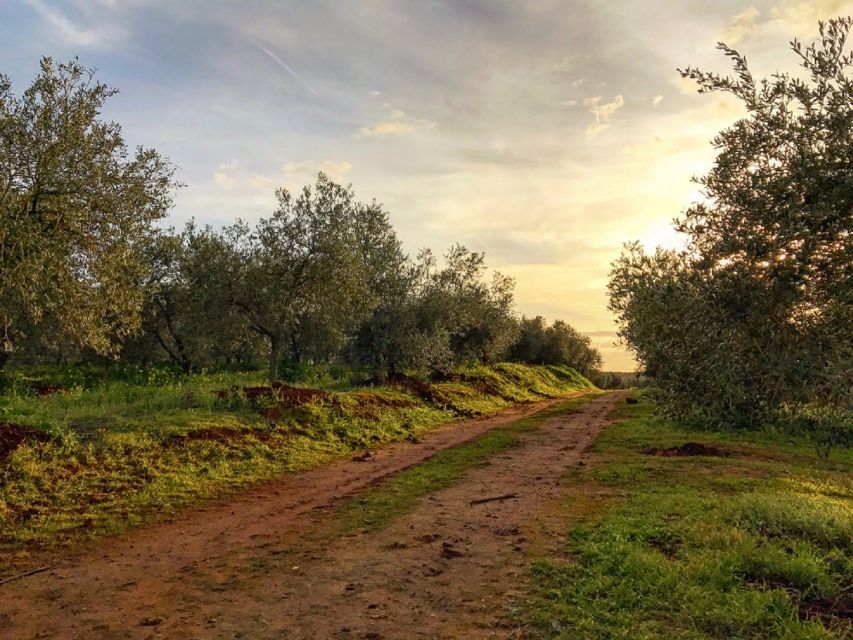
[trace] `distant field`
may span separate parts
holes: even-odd
[[[459,369],[440,383],[403,378],[383,387],[344,388],[348,385],[328,379],[326,385],[340,391],[283,385],[270,390],[259,373],[176,376],[153,373],[149,379],[122,381],[82,381],[78,386],[29,382],[21,376],[0,400],[0,551],[0,570],[38,550],[136,525],[154,514],[163,516],[179,506],[282,473],[313,467],[325,461],[386,442],[414,436],[430,427],[463,417],[492,413],[516,403],[554,397],[591,387],[590,382],[568,367],[503,364]]]

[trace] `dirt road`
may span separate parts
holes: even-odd
[[[461,483],[426,496],[414,510],[377,532],[335,536],[333,511],[325,508],[388,475],[431,457],[435,452],[542,410],[552,402],[526,406],[498,416],[459,423],[431,432],[418,443],[399,443],[381,450],[367,462],[346,461],[301,474],[186,513],[172,522],[141,529],[102,543],[88,554],[59,561],[53,570],[0,586],[0,635],[4,640],[36,638],[253,638],[508,638],[520,633],[504,615],[529,574],[529,559],[524,555],[536,531],[547,525],[546,504],[562,494],[560,479],[579,462],[622,394],[615,393],[596,398],[570,413],[560,415],[521,435],[521,443],[469,471]],[[516,493],[517,498],[474,504],[479,498]]]

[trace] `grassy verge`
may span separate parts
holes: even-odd
[[[563,508],[566,519],[575,521],[579,507],[571,495],[595,493],[598,497],[598,515],[583,514],[581,523],[573,528],[562,558],[541,558],[534,567],[535,594],[527,609],[536,638],[679,638],[683,639],[716,638],[852,638],[853,603],[853,459],[849,450],[835,451],[828,458],[817,455],[812,444],[779,440],[779,436],[696,433],[655,418],[648,403],[625,407],[625,421],[606,430],[596,445],[597,464],[574,472]],[[692,440],[715,448],[724,455],[688,457],[658,455]]]
[[[560,402],[533,416],[516,421],[505,427],[493,429],[484,435],[464,444],[441,451],[425,462],[398,473],[381,485],[351,500],[339,509],[338,516],[341,532],[359,529],[370,531],[382,528],[398,516],[414,509],[419,498],[459,482],[468,470],[499,452],[516,445],[522,432],[534,428],[544,421],[572,410],[596,397],[602,392],[593,392],[582,396]]]
[[[48,395],[14,392],[0,397],[0,572],[27,560],[28,554],[121,530],[155,516],[163,516],[184,505],[284,473],[308,468],[355,451],[423,432],[431,427],[466,416],[492,413],[515,403],[564,395],[591,386],[571,369],[503,364],[492,368],[470,367],[459,371],[452,380],[437,384],[423,382],[318,393],[288,389],[286,402],[274,396],[253,397],[249,390],[262,384],[256,374],[201,375],[160,380],[106,382],[89,387],[79,386]]]

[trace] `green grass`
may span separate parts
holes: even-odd
[[[160,375],[147,379],[87,381],[63,393],[44,397],[22,392],[18,384],[0,398],[0,423],[22,425],[51,435],[49,442],[25,441],[0,462],[0,573],[47,548],[57,548],[164,516],[189,504],[290,472],[302,470],[361,450],[420,433],[439,424],[470,415],[493,413],[518,401],[560,396],[592,386],[570,370],[512,365],[493,369],[481,367],[466,368],[466,380],[443,385],[440,402],[427,402],[400,388],[363,388],[331,393],[326,401],[317,401],[284,410],[272,421],[259,413],[273,404],[269,401],[252,402],[241,397],[217,399],[214,390],[264,384],[260,373],[229,373],[186,376]],[[493,387],[484,388],[486,377]]]
[[[494,429],[469,442],[441,451],[426,461],[396,474],[379,486],[349,501],[339,509],[338,514],[341,532],[346,532],[358,529],[370,531],[382,528],[398,516],[414,509],[419,498],[459,482],[469,469],[485,461],[494,454],[516,445],[522,432],[534,428],[546,420],[567,412],[596,397],[599,393],[590,393],[583,396],[560,402],[533,416],[516,421],[504,427]]]
[[[564,509],[566,520],[575,520],[573,495],[590,490],[602,496],[603,511],[573,527],[563,558],[541,558],[534,566],[535,593],[526,611],[537,637],[575,639],[622,638],[756,638],[853,638],[849,609],[853,603],[853,465],[850,450],[835,450],[828,458],[818,455],[810,443],[789,441],[772,434],[701,433],[685,430],[653,416],[648,402],[625,408],[625,421],[604,431],[595,448],[599,463],[573,473]],[[731,452],[728,457],[663,457],[644,454],[649,448],[662,449],[696,440]]]

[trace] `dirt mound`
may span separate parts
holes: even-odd
[[[447,400],[441,392],[432,385],[412,377],[400,374],[388,379],[387,384],[409,392],[427,402],[433,404],[443,405],[447,404]]]
[[[853,595],[849,594],[843,594],[836,599],[818,598],[806,598],[800,601],[798,608],[801,617],[810,619],[814,618],[822,620],[830,624],[839,620],[843,620],[853,623]]]
[[[283,406],[288,407],[297,407],[314,401],[325,402],[329,400],[330,394],[326,391],[320,389],[296,387],[278,383],[272,388]]]
[[[7,458],[22,444],[29,442],[48,442],[51,438],[48,434],[42,431],[27,427],[10,423],[0,423],[0,463]]]
[[[283,407],[296,407],[317,400],[325,402],[330,398],[330,394],[324,390],[298,387],[294,387],[281,383],[276,383],[271,386],[253,386],[241,387],[233,386],[228,389],[213,390],[213,394],[219,399],[240,399],[244,398],[251,401],[256,401],[263,398],[278,399]]]
[[[482,394],[501,398],[514,403],[518,400],[513,396],[505,392],[498,383],[493,380],[486,377],[454,372],[440,372],[432,375],[431,380],[438,382],[444,382],[459,383],[467,385],[476,390]],[[517,376],[509,375],[507,377],[515,380]]]
[[[367,393],[354,395],[352,398],[355,400],[355,406],[347,410],[349,414],[360,418],[375,419],[380,416],[383,409],[398,408],[403,408],[417,406],[415,402],[402,398],[387,397],[379,394]],[[340,403],[336,403],[336,407],[340,409]]]
[[[36,395],[44,397],[53,395],[57,393],[65,394],[69,390],[63,387],[43,384],[37,383],[39,384],[33,384],[32,388]]]
[[[198,429],[183,434],[170,436],[163,444],[168,447],[178,445],[188,442],[215,442],[231,446],[238,446],[245,441],[247,437],[252,437],[263,442],[267,442],[271,440],[272,436],[270,433],[258,430],[236,429],[225,427],[214,427],[210,428]]]
[[[665,449],[648,449],[643,452],[648,455],[652,455],[664,457],[678,457],[699,456],[722,457],[728,457],[732,453],[716,447],[694,442],[689,442],[682,445]]]

